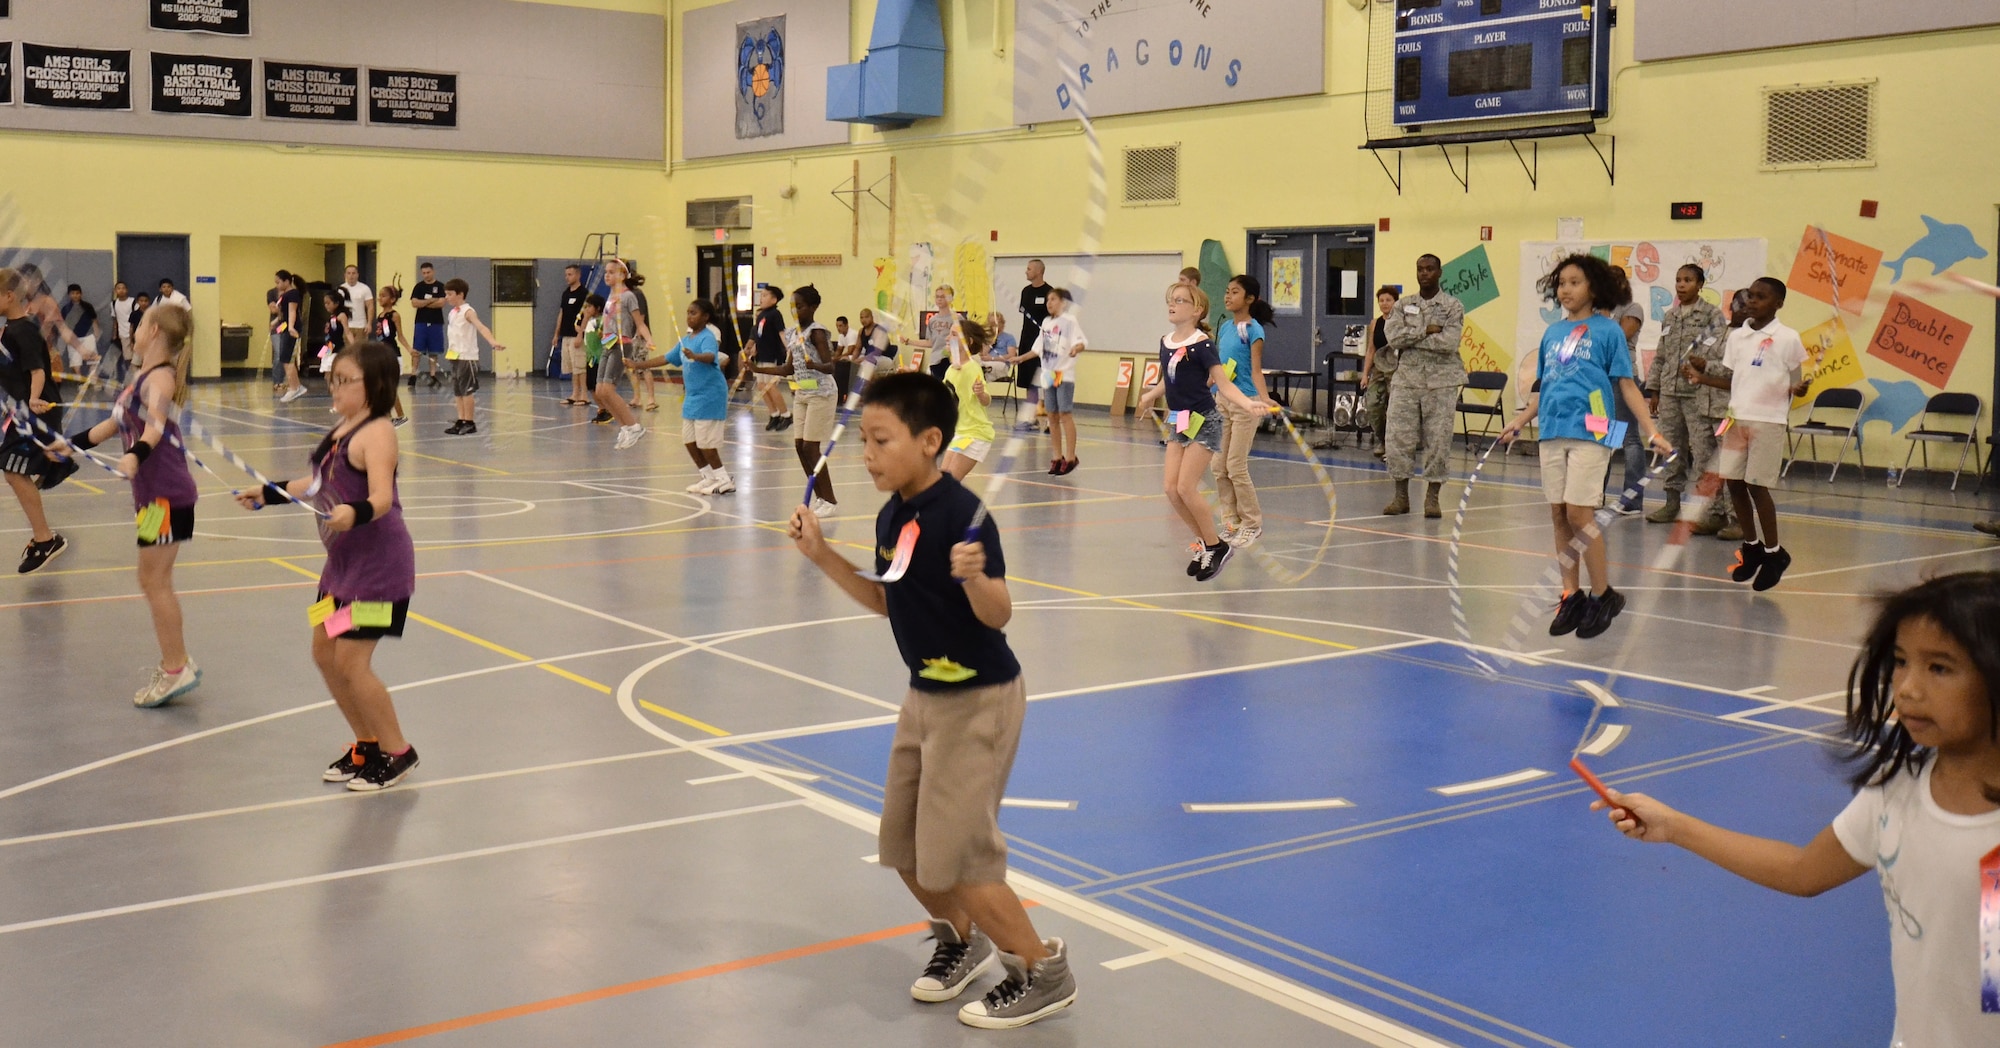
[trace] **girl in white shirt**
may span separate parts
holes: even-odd
[[[1845,732],[1860,770],[1851,780],[1858,794],[1834,822],[1803,847],[1725,830],[1681,813],[1643,794],[1610,794],[1616,806],[1596,801],[1623,833],[1638,840],[1675,843],[1753,882],[1793,895],[1814,896],[1876,870],[1887,908],[1896,1003],[1894,1047],[1967,1048],[2000,1044],[2000,913],[1982,916],[1981,889],[2000,895],[2000,649],[2000,572],[1969,572],[1937,578],[1886,598],[1850,675]]]

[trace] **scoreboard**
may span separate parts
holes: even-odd
[[[1607,8],[1589,0],[1396,0],[1394,75],[1395,124],[1403,126],[1531,116],[1577,114],[1607,115],[1609,106],[1610,27]]]

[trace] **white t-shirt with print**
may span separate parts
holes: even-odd
[[[350,312],[349,327],[366,328],[368,324],[366,304],[374,300],[374,294],[367,284],[358,282],[351,284],[340,285],[346,294]]]
[[[1051,317],[1042,322],[1037,345],[1041,366],[1037,376],[1038,385],[1046,389],[1054,383],[1056,373],[1061,373],[1065,382],[1075,381],[1073,369],[1081,348],[1087,346],[1083,329],[1073,315],[1066,313],[1059,317]]]
[[[1790,421],[1792,370],[1802,366],[1808,355],[1797,332],[1774,319],[1760,331],[1746,324],[1730,332],[1723,362],[1731,371],[1730,411],[1737,420],[1785,424]]]
[[[1837,839],[1855,862],[1876,868],[1887,908],[1896,1003],[1895,1044],[1915,1048],[1969,1048],[2000,1044],[2000,1014],[1981,1012],[1980,859],[2000,845],[2000,810],[1979,815],[1956,815],[1939,808],[1930,791],[1935,759],[1919,775],[1901,774],[1885,785],[1862,790],[1831,825]]]
[[[447,360],[479,360],[479,352],[477,331],[473,323],[477,313],[468,303],[450,309],[447,315]]]

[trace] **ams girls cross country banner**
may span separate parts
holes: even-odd
[[[104,50],[23,43],[21,69],[23,102],[28,105],[50,108],[123,111],[131,109],[131,52],[127,50]]]
[[[1605,240],[1570,242],[1522,242],[1518,282],[1518,318],[1515,344],[1522,389],[1532,380],[1537,347],[1548,326],[1562,317],[1562,309],[1544,298],[1537,285],[1560,259],[1578,253],[1595,255],[1625,269],[1631,280],[1635,302],[1645,309],[1645,320],[1638,339],[1640,379],[1644,377],[1658,342],[1665,313],[1676,301],[1675,284],[1677,269],[1690,262],[1701,266],[1708,277],[1703,298],[1725,308],[1732,293],[1766,274],[1768,243],[1764,238],[1693,240]]]
[[[155,30],[210,33],[222,35],[250,36],[250,0],[150,0],[150,26]]]

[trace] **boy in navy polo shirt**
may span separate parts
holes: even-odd
[[[920,1002],[953,1000],[997,961],[1007,972],[1002,983],[958,1012],[961,1023],[998,1030],[1026,1025],[1073,1004],[1077,992],[1062,939],[1040,939],[1018,898],[1005,882],[1007,852],[998,824],[999,808],[1016,750],[1025,710],[1026,686],[1002,631],[1012,612],[997,526],[979,515],[980,500],[938,466],[938,455],[954,433],[958,411],[947,384],[921,371],[880,376],[866,386],[860,423],[865,464],[878,489],[894,493],[878,515],[875,570],[868,576],[825,543],[817,516],[800,506],[788,529],[798,549],[862,606],[887,617],[911,677],[891,749],[880,830],[880,863],[896,870],[929,914],[936,945],[932,959],[909,992]]]
[[[1658,432],[1635,381],[1630,351],[1623,330],[1606,315],[1618,298],[1617,278],[1607,261],[1579,253],[1562,259],[1538,287],[1561,306],[1566,316],[1549,327],[1540,344],[1537,391],[1530,393],[1523,411],[1502,430],[1499,440],[1511,443],[1531,418],[1538,421],[1538,440],[1544,495],[1550,506],[1556,549],[1562,561],[1563,596],[1549,630],[1551,635],[1574,633],[1585,640],[1603,634],[1625,605],[1624,597],[1609,585],[1605,543],[1595,517],[1602,502],[1602,483],[1613,449],[1622,445],[1624,423],[1617,422],[1615,404],[1622,399],[1650,446],[1665,455],[1674,449]],[[1580,536],[1583,543],[1582,566],[1587,567],[1594,589],[1583,590],[1577,558],[1570,552]]]

